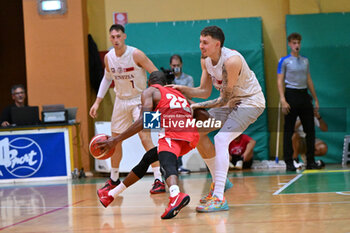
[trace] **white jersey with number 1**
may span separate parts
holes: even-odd
[[[110,71],[113,77],[115,88],[116,96],[120,99],[131,99],[136,97],[140,95],[147,86],[147,77],[146,72],[143,68],[138,66],[135,62],[133,58],[133,52],[137,49],[131,46],[127,46],[126,50],[121,57],[117,57],[114,49],[111,50],[106,54]]]

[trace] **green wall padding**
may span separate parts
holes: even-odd
[[[154,63],[158,68],[162,67],[169,68],[169,58],[176,53],[183,57],[183,71],[191,75],[194,79],[195,86],[199,86],[201,74],[200,57],[199,43],[200,31],[205,27],[211,25],[216,25],[223,29],[226,38],[223,46],[239,51],[245,58],[250,67],[255,73],[262,88],[265,94],[265,82],[263,56],[262,27],[261,18],[238,18],[234,19],[225,19],[213,20],[191,21],[166,22],[158,23],[134,23],[126,25],[127,40],[126,43],[142,50]],[[269,134],[267,124],[267,114],[266,110],[253,125],[249,128],[249,135],[257,141],[257,145],[254,151],[254,159],[264,160],[269,158]],[[210,99],[217,98],[219,94],[214,87]],[[193,99],[197,102],[205,101],[202,99]]]
[[[321,107],[320,112],[322,116],[328,124],[329,132],[320,132],[320,130],[316,130],[316,137],[325,141],[328,145],[328,151],[327,155],[316,158],[324,160],[327,163],[341,163],[342,159],[343,144],[344,136],[350,134],[350,77],[349,73],[350,57],[350,13],[333,13],[329,14],[293,15],[286,15],[286,27],[287,35],[293,32],[297,32],[302,35],[301,54],[309,59],[311,76],[314,83],[319,102]]]

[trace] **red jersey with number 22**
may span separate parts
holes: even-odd
[[[191,147],[195,148],[199,140],[199,136],[197,128],[194,126],[193,122],[194,120],[192,116],[190,106],[188,102],[181,92],[171,87],[166,87],[156,84],[152,85],[152,87],[158,88],[161,94],[161,99],[156,107],[154,111],[160,110],[159,111],[161,114],[161,124],[162,130],[159,134],[159,138],[171,138],[169,139],[188,141]],[[192,124],[188,123],[192,121]]]

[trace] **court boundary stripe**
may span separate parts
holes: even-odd
[[[346,172],[350,172],[350,170],[346,169],[344,170],[305,170],[301,173],[304,174],[308,174],[323,173],[335,173],[342,172],[342,173]]]
[[[0,231],[20,224],[25,223],[40,217],[43,216],[50,214],[63,209],[73,206],[82,202],[86,200],[82,200],[77,202],[76,202],[70,205],[71,204],[64,205],[66,206],[59,207],[57,208],[43,213],[29,218],[23,220],[6,226],[0,228]]]
[[[342,191],[340,192],[336,192],[336,194],[343,195],[350,195],[350,193],[344,193],[344,192],[344,191]],[[346,192],[350,192],[348,191],[346,191],[345,192]]]
[[[316,192],[307,192],[303,193],[305,192],[291,193],[281,193],[278,195],[296,195],[303,194],[301,195],[312,194],[334,194],[340,192],[350,192],[349,190],[345,190],[343,191],[332,191]]]
[[[280,189],[273,193],[273,195],[279,195],[279,193],[280,193],[289,186],[297,180],[303,176],[303,174],[299,174],[282,187]]]

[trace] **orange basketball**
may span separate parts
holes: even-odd
[[[108,139],[108,136],[104,134],[96,134],[91,140],[89,144],[89,150],[91,155],[95,158],[100,160],[104,160],[110,158],[113,154],[115,150],[115,148],[110,149],[109,151],[103,152],[102,153],[101,149],[97,148],[97,142],[103,141]]]

